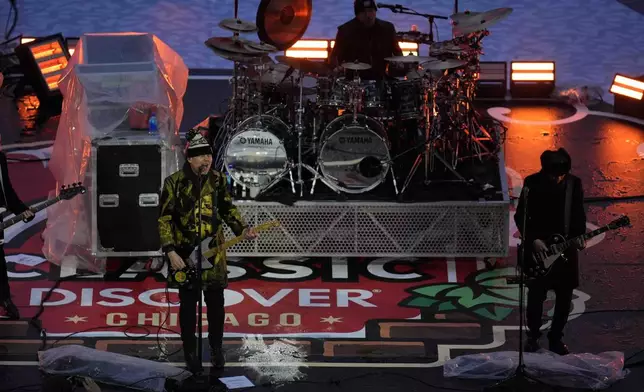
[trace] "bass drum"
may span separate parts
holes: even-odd
[[[239,125],[226,146],[224,164],[227,172],[237,183],[260,191],[286,171],[289,160],[284,144],[285,139],[289,129],[287,125],[277,117],[265,115],[258,115],[249,118]]]
[[[386,134],[383,126],[373,118],[358,114],[356,123],[352,114],[347,114],[337,118],[328,125],[321,136],[321,146],[318,159],[318,166],[324,178],[335,185],[337,189],[350,194],[359,194],[367,192],[375,188],[385,180],[391,162]]]

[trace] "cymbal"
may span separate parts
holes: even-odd
[[[275,57],[275,60],[281,63],[302,71],[303,73],[314,74],[318,76],[325,76],[331,74],[331,69],[328,64],[320,62],[315,62],[310,60],[299,58],[293,58],[280,55]]]
[[[286,75],[291,68],[289,65],[277,63],[264,66],[265,71],[260,75],[253,78],[253,80],[260,81],[264,84],[276,85],[281,83],[284,79]],[[292,74],[295,78],[299,77],[299,71],[295,70]]]
[[[407,56],[397,56],[389,57],[385,58],[385,61],[391,62],[406,63],[424,63],[430,61],[437,60],[436,58],[430,57],[426,57],[409,55]]]
[[[356,71],[367,70],[372,68],[372,66],[368,64],[359,62],[347,62],[340,65],[345,69],[356,70]]]
[[[484,12],[467,12],[454,14],[450,17],[454,23],[452,28],[454,36],[462,36],[488,29],[490,27],[505,19],[513,12],[513,8],[499,8]]]
[[[447,53],[456,54],[460,53],[468,48],[466,45],[459,45],[455,43],[451,40],[446,41],[431,43],[430,48],[430,54],[434,55],[434,53],[438,54]]]
[[[244,43],[247,48],[254,50],[261,51],[259,52],[272,53],[276,52],[279,50],[277,48],[271,45],[261,42],[260,42],[249,41]]]
[[[244,21],[240,19],[224,19],[219,23],[219,27],[223,28],[230,31],[248,33],[257,31],[257,26],[250,22]]]
[[[212,37],[205,41],[206,46],[223,51],[227,52],[231,52],[244,55],[258,55],[257,51],[249,50],[244,46],[244,42],[250,42],[245,40],[237,38],[225,37]]]
[[[459,67],[468,63],[465,61],[452,59],[440,60],[436,59],[436,60],[428,62],[422,64],[422,68],[427,71],[436,70],[444,70]]]
[[[289,48],[302,38],[308,27],[312,16],[312,0],[261,0],[256,15],[256,23],[258,27],[258,36],[261,41],[271,45],[280,50],[285,50]]]

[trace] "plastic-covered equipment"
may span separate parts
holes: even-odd
[[[539,353],[524,353],[524,360],[526,371],[529,375],[546,384],[563,387],[599,390],[607,388],[627,375],[629,371],[624,368],[624,354],[620,352],[605,352],[598,354],[584,353],[561,356],[542,349]],[[512,375],[517,368],[519,356],[517,352],[496,352],[460,356],[444,363],[444,377],[473,379],[502,380]]]
[[[120,354],[97,350],[77,345],[65,345],[38,352],[40,368],[47,374],[69,376],[88,377],[97,382],[152,392],[164,392],[166,378],[180,383],[192,376],[191,372],[168,364]]]
[[[91,204],[94,193],[90,186],[92,173],[91,157],[92,145],[99,141],[133,129],[133,124],[145,122],[145,113],[153,113],[156,117],[158,133],[154,132],[166,150],[165,176],[177,170],[184,159],[178,131],[183,115],[183,97],[187,88],[188,70],[182,58],[172,49],[154,35],[146,33],[95,33],[82,36],[68,65],[65,69],[59,85],[64,98],[63,106],[49,167],[58,185],[80,182],[89,189],[86,194],[48,208],[47,226],[43,234],[44,244],[43,251],[48,260],[60,266],[69,266],[97,272],[105,272],[105,258],[98,257],[92,251],[92,223]],[[139,131],[147,134],[148,129]],[[143,113],[144,121],[139,119]]]

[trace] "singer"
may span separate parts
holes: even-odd
[[[372,0],[355,0],[354,5],[355,18],[338,27],[335,45],[329,59],[329,64],[337,70],[342,63],[356,61],[372,65],[371,69],[360,72],[360,78],[368,80],[381,80],[385,78],[386,66],[385,57],[402,56],[402,52],[397,40],[395,27],[392,23],[376,18],[378,5]]]
[[[212,149],[201,133],[191,130],[187,136],[186,161],[182,169],[165,178],[161,196],[161,208],[158,226],[163,251],[169,261],[171,269],[175,271],[185,269],[187,259],[197,245],[198,238],[197,223],[199,210],[201,214],[201,226],[203,238],[212,237],[211,247],[222,244],[224,240],[222,221],[226,223],[236,235],[243,235],[248,239],[256,238],[256,233],[248,227],[237,210],[227,189],[226,177],[218,172],[211,170],[212,158]],[[225,362],[222,347],[225,314],[224,307],[224,290],[227,286],[227,267],[225,250],[215,255],[212,269],[204,270],[202,274],[204,297],[207,308],[209,343],[211,351],[211,362],[214,368],[224,368]],[[186,364],[189,370],[199,369],[196,352],[196,307],[200,293],[190,285],[177,287],[170,278],[169,286],[179,289],[180,308],[179,312],[181,336]],[[196,209],[198,200],[202,200],[200,209]]]
[[[530,261],[533,251],[541,251],[546,249],[546,239],[555,234],[560,234],[569,239],[586,233],[586,216],[583,203],[584,197],[581,179],[571,174],[571,157],[562,147],[558,151],[545,151],[541,156],[541,171],[526,177],[515,215],[515,221],[518,228],[522,230],[525,216],[525,233],[520,233],[523,239],[525,258],[519,262],[523,269]],[[554,314],[549,334],[549,350],[563,356],[570,352],[562,341],[563,331],[568,319],[574,289],[579,286],[578,260],[578,251],[585,248],[586,244],[582,240],[576,248],[571,247],[564,254],[568,261],[564,263],[555,263],[550,274],[527,283],[528,290],[526,315],[528,331],[528,338],[525,348],[525,352],[534,352],[540,349],[539,340],[541,333],[543,306],[548,290],[554,290],[556,297]]]

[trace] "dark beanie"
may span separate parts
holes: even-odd
[[[357,16],[360,12],[367,10],[365,9],[372,9],[377,10],[377,6],[375,1],[373,0],[355,0],[354,5],[354,11]]]
[[[563,147],[555,151],[551,150],[547,150],[543,152],[540,158],[541,162],[542,169],[546,174],[557,175],[557,176],[566,174],[570,172],[571,168],[571,158],[567,151]]]
[[[186,136],[187,142],[186,157],[189,158],[204,155],[212,155],[212,150],[208,142],[204,136],[197,130],[191,129]]]

